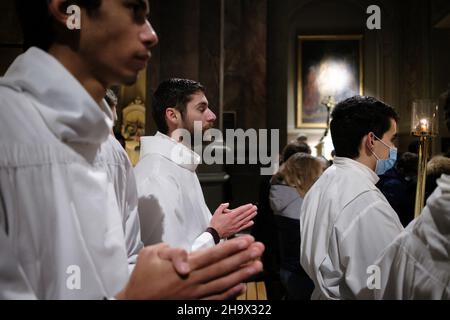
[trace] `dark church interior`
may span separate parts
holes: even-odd
[[[329,168],[335,159],[335,150],[330,131],[330,118],[335,106],[340,102],[353,96],[373,97],[394,109],[397,115],[395,145],[397,152],[396,168],[403,176],[403,186],[390,187],[392,177],[386,174],[377,184],[405,227],[413,221],[419,194],[418,180],[423,183],[425,196],[420,211],[440,183],[441,174],[450,175],[450,135],[450,1],[446,0],[225,0],[149,0],[149,20],[158,37],[158,44],[151,48],[152,55],[145,69],[140,71],[135,85],[113,85],[113,90],[117,96],[117,119],[113,131],[124,147],[133,166],[139,162],[142,150],[140,137],[153,136],[159,131],[153,112],[158,86],[164,80],[174,78],[195,80],[204,86],[210,109],[215,115],[214,127],[225,135],[227,130],[269,133],[268,147],[261,151],[261,140],[247,140],[242,147],[248,150],[254,143],[259,161],[250,161],[251,155],[246,150],[240,159],[233,151],[233,161],[211,164],[201,163],[196,170],[206,204],[212,214],[223,202],[234,208],[250,203],[259,207],[253,225],[236,236],[249,234],[266,246],[261,258],[264,270],[246,280],[247,290],[238,300],[275,300],[308,299],[311,292],[299,294],[288,285],[280,270],[280,254],[287,255],[295,244],[283,238],[292,226],[280,225],[271,203],[272,189],[279,168],[283,168],[283,150],[286,145],[298,142],[310,149],[306,152]],[[15,0],[1,0],[0,5],[0,76],[4,76],[15,59],[24,52],[24,39],[15,8]],[[434,110],[429,120],[433,122],[432,134],[426,138],[415,134],[415,108],[420,108],[422,101]],[[262,169],[271,166],[261,162],[261,153],[271,156],[276,163],[269,174],[261,174]],[[446,240],[447,260],[443,262],[449,279],[449,234],[447,225]],[[431,295],[436,299],[450,299],[450,286],[448,281],[442,295]],[[0,183],[0,205],[5,191]],[[6,101],[0,90],[0,105]],[[339,288],[341,296],[350,288]],[[294,229],[298,231],[300,227],[297,219]],[[450,209],[446,207],[447,222]]]

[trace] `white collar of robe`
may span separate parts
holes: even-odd
[[[200,156],[189,148],[164,134],[158,132],[155,136],[141,137],[141,152],[140,159],[142,159],[146,156],[152,154],[157,154],[162,156],[170,160],[180,166],[193,172],[195,172],[196,169],[201,160]]]
[[[341,157],[335,157],[333,161],[333,163],[336,167],[345,168],[349,168],[352,172],[357,172],[362,175],[369,179],[374,185],[379,181],[379,178],[374,171],[369,168],[363,164],[359,162],[349,158]],[[350,172],[349,170],[349,174],[351,174]]]

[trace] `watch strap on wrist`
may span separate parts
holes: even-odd
[[[212,228],[213,227],[208,227],[206,230],[206,232],[210,233],[212,236],[216,245],[220,242],[220,238],[219,234],[216,229]]]

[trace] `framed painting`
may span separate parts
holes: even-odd
[[[298,36],[298,55],[297,96],[297,128],[327,128],[328,109],[338,102],[355,95],[363,95],[363,70],[362,35],[333,35],[323,36]]]

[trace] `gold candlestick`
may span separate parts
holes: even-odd
[[[437,104],[429,100],[418,100],[413,103],[413,107],[411,127],[413,135],[419,137],[418,172],[415,205],[415,219],[419,216],[424,206],[425,198],[425,189],[427,172],[426,171],[431,141],[433,136],[436,136],[438,132],[437,128],[438,120],[438,109]]]
[[[415,207],[415,219],[419,216],[424,206],[425,193],[426,177],[427,173],[426,170],[428,158],[430,142],[432,138],[426,135],[420,136],[419,145],[419,152],[418,171],[416,192]]]

